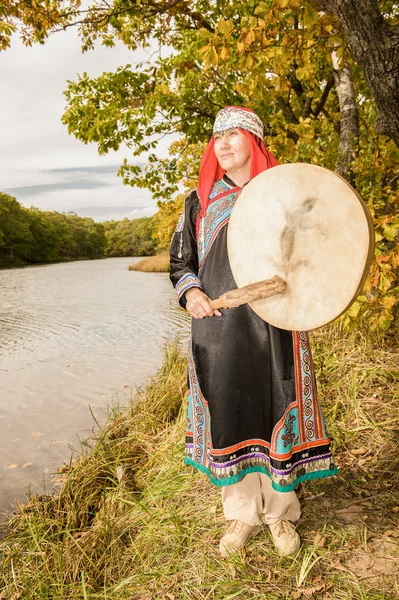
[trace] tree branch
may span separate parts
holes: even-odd
[[[334,74],[330,72],[329,78],[328,76],[327,82],[320,100],[316,106],[313,110],[313,114],[316,118],[317,117],[324,107],[329,94],[334,84]]]
[[[353,184],[353,176],[351,170],[351,165],[358,151],[359,127],[359,114],[356,102],[356,97],[350,67],[346,64],[343,68],[334,70],[334,76],[335,84],[339,101],[341,118],[338,157],[335,169],[337,173],[348,180]],[[337,67],[337,59],[334,51],[332,55],[334,67]]]
[[[290,123],[299,124],[299,121],[294,112],[290,104],[281,96],[277,96],[276,98],[279,105],[282,110],[284,116],[286,120]]]

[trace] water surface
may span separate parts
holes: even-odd
[[[188,320],[185,312],[179,308],[167,274],[127,271],[132,258],[111,259],[66,263],[0,271],[0,507],[15,499],[24,499],[27,486],[31,483],[32,492],[43,492],[43,479],[51,490],[51,474],[71,456],[70,444],[79,447],[78,439],[88,435],[93,425],[89,406],[100,419],[104,417],[104,408],[112,401],[125,401],[135,386],[144,383],[147,376],[155,371],[161,362],[161,350],[166,340],[179,335],[184,338],[188,331]]]

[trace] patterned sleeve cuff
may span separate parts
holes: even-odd
[[[189,273],[181,277],[178,282],[175,288],[178,296],[179,302],[185,293],[190,289],[196,287],[202,290],[203,288],[202,284],[199,278],[195,274]]]

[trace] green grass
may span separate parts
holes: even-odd
[[[130,270],[148,272],[169,272],[170,268],[170,263],[169,254],[161,254],[151,257],[144,258],[131,265],[127,268]]]
[[[111,410],[107,423],[97,430],[91,449],[63,471],[64,484],[57,496],[33,496],[9,522],[9,535],[1,541],[2,571],[0,578],[0,599],[66,598],[128,600],[243,600],[309,598],[340,600],[390,600],[399,597],[399,471],[398,438],[399,406],[397,349],[358,337],[345,337],[336,325],[312,335],[319,394],[340,469],[338,477],[308,483],[298,488],[303,514],[298,529],[304,544],[296,557],[279,558],[265,528],[234,561],[225,561],[218,553],[218,541],[225,527],[219,490],[208,482],[207,478],[182,464],[185,421],[186,362],[176,346],[166,347],[163,366],[135,402],[124,408]]]

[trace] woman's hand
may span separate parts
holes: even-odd
[[[185,295],[187,303],[186,304],[186,309],[194,319],[201,319],[205,317],[210,317],[215,315],[222,316],[222,313],[218,310],[213,310],[209,303],[209,297],[202,291],[198,288],[193,288],[188,290]]]

